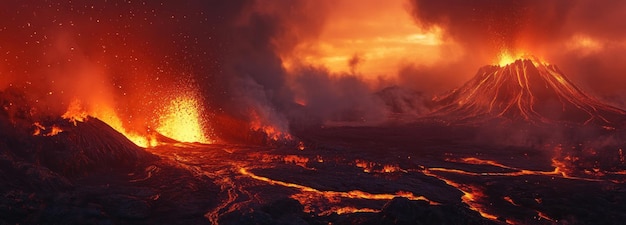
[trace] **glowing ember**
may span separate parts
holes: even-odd
[[[159,126],[155,129],[163,135],[182,142],[187,142],[210,143],[212,142],[205,134],[204,130],[205,124],[201,116],[201,104],[194,98],[180,97],[171,101],[167,109],[163,112],[163,116],[159,119]]]
[[[288,155],[283,158],[283,159],[285,163],[289,163],[294,164],[300,166],[304,168],[307,168],[307,164],[309,161],[309,159],[308,158],[295,155]]]
[[[373,163],[362,160],[356,160],[355,162],[355,166],[356,166],[363,169],[363,171],[367,173],[371,172],[373,165]]]
[[[69,104],[67,111],[61,116],[62,118],[67,119],[71,122],[76,126],[78,121],[79,122],[83,122],[87,119],[87,115],[86,111],[82,106],[81,102],[79,100],[75,99]]]
[[[396,165],[384,165],[383,168],[382,172],[386,173],[390,173],[402,171],[402,169],[401,169]]]
[[[355,161],[355,166],[363,169],[363,172],[368,173],[374,172],[379,173],[388,173],[403,172],[407,172],[406,170],[402,169],[397,165],[385,165],[373,162],[369,162],[364,160],[360,160],[358,159],[356,160]]]
[[[553,222],[558,222],[558,221],[551,218],[546,215],[545,213],[537,211],[538,215],[539,218],[547,220]]]
[[[50,136],[54,136],[64,131],[63,130],[63,129],[56,125],[52,125],[50,128],[49,132],[43,134],[43,131],[49,130],[44,126],[40,124],[42,123],[36,122],[33,125],[35,129],[34,130],[32,135],[35,136],[41,135],[49,137]]]
[[[558,174],[565,178],[569,177],[571,177],[566,174],[570,171],[567,168],[566,164],[558,160],[554,159],[552,159],[552,166],[556,167],[555,168],[553,172],[556,174]]]
[[[32,125],[36,128],[35,129],[33,133],[33,136],[36,136],[41,134],[41,131],[47,129],[38,122],[36,122]]]
[[[502,67],[510,64],[521,58],[525,54],[521,54],[519,53],[513,54],[508,50],[502,50],[500,54],[498,56],[496,62],[496,64]]]
[[[505,196],[503,199],[511,204],[515,206],[520,206],[520,205],[514,202],[509,196]]]
[[[286,128],[281,129],[267,121],[265,121],[260,117],[259,113],[252,109],[249,113],[251,118],[250,127],[251,130],[261,132],[265,134],[268,138],[274,141],[285,140],[291,140],[292,138]]]
[[[556,222],[556,221],[546,215],[545,213],[535,210],[535,211],[537,214],[536,219],[540,220],[542,219],[547,220],[552,222]],[[508,196],[506,196],[502,198],[512,205],[519,207],[523,207],[523,206],[515,202],[514,202],[512,198]],[[540,199],[539,199],[535,199],[540,205],[541,201]]]
[[[44,136],[54,136],[64,131],[59,127],[55,125],[54,124],[51,128],[50,132]]]

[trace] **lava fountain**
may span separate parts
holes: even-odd
[[[201,103],[196,98],[184,97],[179,97],[169,102],[169,106],[164,110],[162,115],[158,122],[159,124],[155,130],[163,135],[178,141],[184,142],[188,142],[211,143],[212,141],[204,133],[205,122],[202,118]]]
[[[152,129],[151,126],[147,126],[145,130],[140,130],[129,128],[120,117],[113,106],[99,105],[95,107],[86,108],[81,101],[76,99],[72,101],[67,110],[61,117],[75,124],[78,122],[83,122],[90,117],[98,118],[126,137],[138,146],[146,148],[158,145],[160,141],[156,133],[176,141],[185,142],[212,143],[212,141],[205,132],[206,128],[206,124],[203,118],[202,105],[196,98],[187,96],[188,97],[178,97],[173,100],[165,107],[159,111],[159,118],[153,119],[156,129]]]

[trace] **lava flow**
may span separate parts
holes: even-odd
[[[273,184],[282,186],[295,188],[305,192],[310,192],[317,193],[323,195],[327,198],[330,199],[338,197],[347,198],[365,199],[380,200],[389,200],[396,197],[403,197],[407,198],[411,200],[424,200],[432,203],[433,204],[437,204],[439,203],[432,202],[426,198],[422,196],[415,196],[414,194],[406,192],[399,192],[392,194],[374,194],[356,190],[349,191],[345,192],[331,191],[323,191],[319,190],[309,187],[297,184],[280,181],[256,175],[247,171],[245,168],[240,168],[240,173],[248,176],[254,179],[266,182]]]

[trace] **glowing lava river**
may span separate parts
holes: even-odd
[[[410,221],[424,221],[428,224],[452,223],[457,224],[546,224],[579,223],[587,218],[579,218],[574,215],[583,211],[591,218],[607,216],[607,221],[619,216],[625,196],[624,173],[616,172],[600,176],[589,174],[575,174],[554,156],[554,151],[563,151],[563,145],[545,146],[540,149],[524,147],[482,146],[477,142],[469,145],[463,137],[442,142],[439,132],[427,134],[416,140],[410,135],[403,137],[400,132],[424,132],[426,128],[404,127],[390,128],[332,128],[306,132],[311,134],[298,145],[285,144],[280,147],[266,147],[219,144],[167,144],[148,149],[170,165],[191,172],[196,178],[209,180],[219,187],[216,203],[207,210],[204,217],[213,224],[244,224],[264,222],[271,224],[296,220],[305,224],[378,224],[396,221],[389,224],[414,224]],[[159,173],[154,165],[149,165],[141,182],[148,182]],[[366,137],[385,131],[386,136],[371,142]],[[498,152],[507,151],[506,157],[500,157]],[[556,148],[548,152],[544,148]]]
[[[28,128],[22,135],[0,146],[0,181],[8,185],[1,186],[0,213],[5,220],[39,224],[54,221],[62,223],[179,224],[588,224],[593,221],[604,225],[623,220],[626,198],[623,146],[604,143],[598,147],[582,138],[559,142],[542,134],[543,140],[534,140],[529,144],[511,139],[498,139],[512,134],[497,130],[488,133],[483,127],[457,125],[451,126],[427,120],[399,125],[312,128],[293,131],[295,139],[252,145],[218,142],[211,144],[177,142],[160,137],[157,146],[141,148],[100,120],[90,117],[82,122],[60,119],[33,124],[14,120]],[[620,140],[624,134],[612,131],[605,131],[612,139],[608,139],[597,130],[592,140]],[[0,124],[11,124],[4,120]]]

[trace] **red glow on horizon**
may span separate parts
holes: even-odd
[[[332,3],[334,7],[329,7],[326,20],[333,22],[322,25],[319,36],[299,43],[290,51],[281,53],[284,67],[290,71],[300,66],[312,65],[327,68],[331,73],[355,75],[367,79],[374,79],[379,76],[394,80],[400,66],[410,64],[429,65],[451,58],[450,52],[446,52],[446,48],[454,48],[460,50],[455,44],[444,40],[442,28],[423,29],[417,26],[410,14],[408,6],[402,1],[385,1],[367,0],[354,4],[350,1],[343,0]],[[317,4],[324,5],[323,1]]]

